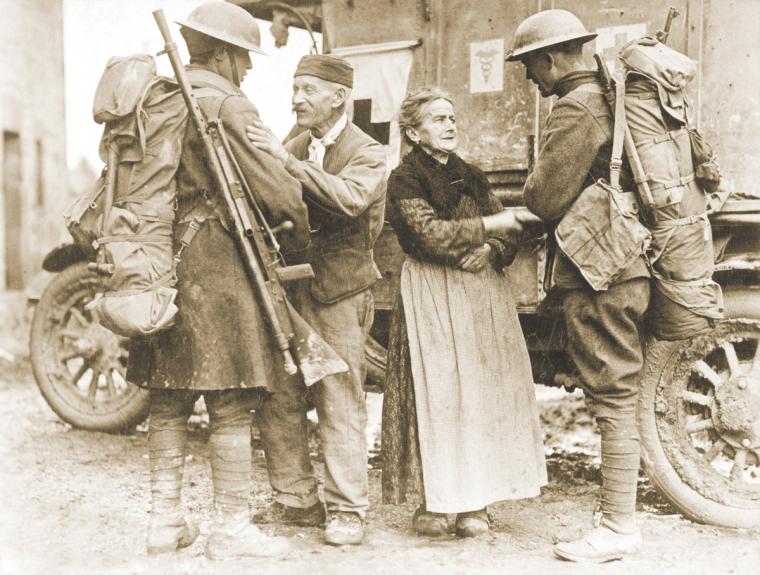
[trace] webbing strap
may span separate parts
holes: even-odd
[[[622,166],[622,158],[626,125],[625,110],[625,84],[621,81],[615,82],[615,99],[614,120],[612,151],[610,165],[610,183],[615,189],[619,187],[620,174]]]
[[[123,242],[150,243],[158,243],[163,244],[172,242],[171,235],[151,234],[127,234],[121,235],[105,236],[97,239],[96,241],[98,245],[103,245],[108,243]]]
[[[647,143],[651,143],[658,144],[669,140],[676,141],[680,137],[684,136],[687,132],[684,128],[678,128],[680,129],[665,132],[665,133],[656,135],[649,139],[641,139],[637,144],[639,147]]]
[[[709,221],[707,213],[706,212],[700,214],[688,216],[687,217],[667,220],[660,220],[657,224],[657,228],[676,227],[694,224],[700,221]]]
[[[184,250],[190,245],[203,224],[210,219],[213,219],[218,206],[216,201],[206,199],[204,194],[204,206],[196,206],[178,224],[189,224],[179,240],[180,246],[173,257],[172,271],[164,278],[170,278],[170,285],[174,284],[177,278],[176,273]],[[207,122],[214,122],[218,121],[221,108],[226,99],[237,94],[224,93],[215,98],[209,110],[205,115]],[[212,97],[223,90],[219,87],[212,84],[195,90],[196,97]],[[224,226],[224,221],[220,220]]]
[[[694,174],[692,173],[674,180],[663,181],[657,178],[648,175],[648,180],[653,182],[654,185],[651,186],[652,192],[656,191],[678,187],[681,187],[686,185],[694,180]]]
[[[176,277],[173,270],[172,271],[162,276],[153,283],[143,288],[138,288],[113,291],[108,291],[108,297],[126,297],[140,294],[151,291],[163,286],[172,286],[176,280]]]
[[[652,269],[652,275],[660,282],[669,286],[686,287],[703,287],[716,285],[714,281],[711,277],[707,278],[700,278],[689,280],[678,280],[670,278],[666,278]]]
[[[118,202],[114,202],[114,205],[130,211],[142,219],[149,221],[154,221],[166,223],[174,223],[174,208],[157,207],[145,201],[123,200]]]
[[[210,123],[214,122],[218,122],[221,108],[226,100],[232,96],[232,94],[226,94],[228,95],[220,96],[215,99],[212,105],[209,109],[206,115],[206,120]]]

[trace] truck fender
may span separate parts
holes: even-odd
[[[44,258],[42,263],[42,267],[45,271],[52,272],[60,272],[73,264],[87,259],[83,251],[76,244],[70,243],[64,243],[52,249]]]

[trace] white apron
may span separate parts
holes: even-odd
[[[401,289],[408,335],[417,414],[426,508],[430,512],[455,513],[477,510],[497,501],[537,496],[547,480],[541,433],[529,358],[507,277],[488,266],[480,272],[473,273],[408,258],[404,264],[401,277]]]

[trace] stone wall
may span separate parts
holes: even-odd
[[[0,0],[0,46],[0,67],[3,71],[3,81],[0,85],[0,210],[0,289],[23,289],[30,284],[40,268],[41,261],[47,251],[67,237],[59,215],[69,200],[66,188],[63,35],[62,0]]]

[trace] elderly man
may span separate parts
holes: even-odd
[[[642,540],[635,521],[636,490],[640,456],[635,414],[639,378],[643,363],[640,326],[649,301],[649,274],[643,257],[633,262],[606,291],[594,292],[563,252],[558,252],[551,273],[555,287],[564,291],[564,313],[568,334],[568,350],[579,371],[589,407],[601,431],[602,478],[601,513],[596,514],[594,528],[579,540],[559,543],[553,548],[556,555],[567,560],[601,562],[619,558],[638,549]],[[544,97],[558,96],[543,132],[538,160],[523,189],[526,206],[552,228],[559,222],[582,191],[596,180],[609,177],[613,118],[595,73],[587,69],[582,58],[582,45],[594,37],[572,13],[562,10],[547,10],[533,15],[520,24],[516,33],[515,46],[506,59],[522,61],[526,68],[526,77],[535,83]],[[620,182],[629,191],[634,190],[631,174],[625,165]]]
[[[347,119],[346,111],[353,82],[353,68],[343,59],[326,55],[309,55],[301,59],[295,72],[292,101],[298,125],[307,130],[283,146],[270,130],[257,121],[247,129],[252,145],[271,154],[301,185],[308,205],[312,239],[308,252],[297,255],[312,264],[315,276],[310,285],[301,285],[293,295],[293,302],[302,315],[349,365],[348,372],[324,378],[312,388],[325,462],[324,496],[328,517],[324,535],[326,543],[334,545],[360,544],[364,537],[364,520],[368,502],[366,436],[366,409],[363,388],[365,370],[364,345],[375,314],[370,287],[380,276],[373,259],[373,246],[383,226],[385,195],[385,153],[381,146]],[[270,481],[275,492],[275,501],[264,520],[303,525],[321,525],[325,519],[324,508],[317,495],[317,483],[308,452],[305,388],[300,380],[293,378],[257,413],[267,459]]]
[[[228,227],[224,205],[203,157],[197,133],[190,126],[185,132],[177,176],[177,218],[176,237],[185,239],[192,221],[198,224],[193,240],[183,251],[177,270],[177,286],[181,320],[174,328],[156,337],[148,383],[151,400],[148,445],[150,460],[151,509],[147,546],[149,554],[169,552],[191,545],[199,532],[183,514],[180,499],[187,440],[187,420],[197,399],[202,395],[209,413],[209,447],[214,489],[214,517],[206,544],[206,555],[213,559],[272,556],[283,553],[288,547],[286,539],[267,536],[248,520],[251,482],[250,411],[256,407],[262,391],[272,391],[277,372],[285,372],[278,362],[277,346],[270,335]],[[179,22],[192,62],[186,69],[204,115],[221,119],[241,169],[275,224],[285,220],[293,222],[292,239],[304,246],[308,241],[307,212],[298,182],[269,155],[249,146],[244,127],[259,117],[256,109],[238,88],[251,63],[249,51],[260,52],[258,27],[253,17],[238,6],[212,1],[196,8],[187,19]],[[147,97],[167,98],[162,92]]]

